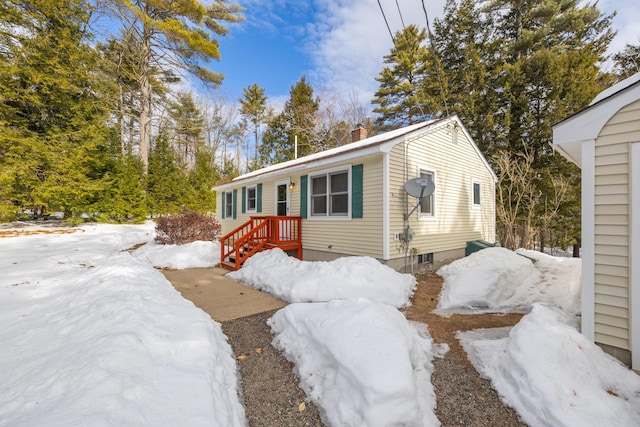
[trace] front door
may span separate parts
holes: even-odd
[[[288,216],[290,213],[290,199],[289,180],[284,180],[276,182],[276,190],[275,211],[276,216]]]

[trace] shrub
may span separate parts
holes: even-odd
[[[221,225],[214,218],[195,211],[183,211],[182,213],[164,216],[162,216],[157,220],[156,227],[156,235],[155,240],[160,244],[186,244],[197,240],[214,241],[221,232]]]

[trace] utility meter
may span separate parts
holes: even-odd
[[[414,233],[412,229],[408,226],[405,230],[404,233],[404,240],[407,241],[411,241],[413,238]]]

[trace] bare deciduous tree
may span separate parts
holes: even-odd
[[[533,226],[535,215],[535,207],[540,197],[540,191],[536,188],[537,174],[533,166],[534,155],[526,150],[522,153],[513,154],[507,151],[500,152],[494,159],[494,168],[498,177],[496,208],[496,213],[499,224],[498,233],[501,245],[512,250],[518,247],[530,247],[535,233]]]

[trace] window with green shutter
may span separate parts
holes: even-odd
[[[258,213],[262,213],[262,185],[260,182],[256,187],[256,209]]]
[[[234,189],[233,192],[233,196],[231,201],[232,207],[232,215],[231,215],[233,219],[236,219],[237,215],[237,189]]]
[[[352,165],[352,218],[356,219],[363,218],[363,164]]]
[[[222,217],[223,219],[227,218],[235,218],[235,204],[236,194],[237,190],[233,190],[233,192],[222,192],[222,198],[223,206]]]
[[[313,218],[336,218],[340,217],[357,219],[363,217],[363,164],[358,164],[348,168],[317,172],[301,178],[301,216]],[[351,185],[348,184],[351,179]],[[348,204],[351,199],[351,205]]]
[[[307,175],[300,176],[300,214],[301,218],[307,218],[307,193],[308,189],[307,187],[308,179]]]

